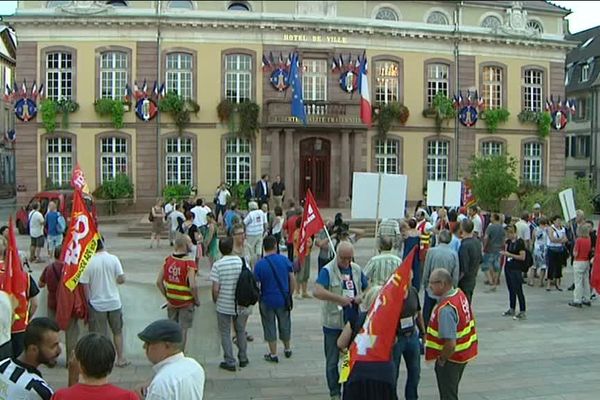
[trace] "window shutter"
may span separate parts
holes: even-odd
[[[570,136],[565,136],[565,157],[569,157],[570,153]]]
[[[591,151],[591,136],[585,136],[585,157],[590,157]]]
[[[570,147],[571,152],[570,153],[571,157],[576,157],[577,155],[577,139],[575,136],[571,136],[573,137],[570,137],[571,142]]]

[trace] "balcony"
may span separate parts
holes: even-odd
[[[364,129],[367,127],[360,121],[360,106],[357,102],[345,101],[305,101],[304,105],[307,118],[307,127],[324,128],[360,128]],[[263,116],[264,125],[268,127],[279,127],[302,126],[302,122],[291,115],[291,101],[281,100],[267,100]]]

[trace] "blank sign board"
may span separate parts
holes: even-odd
[[[429,180],[427,183],[427,206],[461,207],[462,183],[461,181],[435,181]]]
[[[565,221],[570,221],[576,217],[576,210],[574,200],[574,195],[573,190],[574,189],[570,188],[563,191],[559,192],[559,197],[564,217]]]
[[[405,209],[407,185],[407,175],[400,175],[369,173],[354,172],[353,177],[352,200],[352,207],[351,214],[352,218],[359,218],[372,219],[377,218],[378,194],[379,188],[379,218],[403,218],[405,214]]]

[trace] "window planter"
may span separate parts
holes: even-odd
[[[220,123],[228,123],[230,132],[237,136],[245,138],[254,138],[259,128],[259,117],[260,107],[255,102],[249,101],[245,101],[241,103],[234,103],[228,100],[222,100],[217,107],[217,113]]]
[[[538,136],[543,139],[549,135],[551,127],[552,119],[550,113],[546,112],[537,112],[529,110],[523,110],[518,114],[518,118],[520,122],[525,124],[529,123],[536,124],[538,132]]]
[[[198,114],[200,107],[195,101],[189,99],[185,99],[176,93],[177,92],[169,91],[159,102],[159,111],[167,113],[171,115],[180,134],[188,127],[191,121],[190,113]]]
[[[126,104],[120,100],[106,99],[97,99],[94,104],[95,111],[102,116],[110,116],[112,124],[115,129],[121,129],[124,125],[124,116]]]
[[[377,122],[378,133],[382,138],[388,133],[393,123],[399,123],[403,126],[407,121],[410,114],[409,109],[401,103],[397,102],[391,102],[386,104],[382,104],[374,107],[374,115]]]
[[[452,100],[440,92],[438,92],[433,99],[431,107],[428,108],[423,111],[422,115],[427,118],[433,118],[435,122],[436,131],[439,136],[441,132],[442,125],[445,121],[448,125],[450,120],[456,118],[456,111],[453,104]]]
[[[490,109],[484,110],[481,114],[481,118],[485,122],[488,133],[495,133],[498,128],[498,124],[507,122],[511,112],[504,108],[496,108],[494,109]]]
[[[47,133],[52,134],[56,129],[56,117],[58,113],[62,114],[61,124],[61,128],[67,129],[69,125],[69,114],[77,111],[79,107],[79,104],[69,99],[62,99],[57,101],[50,99],[43,99],[40,104],[40,111],[42,119],[42,124]]]

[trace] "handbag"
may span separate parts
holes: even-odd
[[[272,263],[271,262],[266,256],[265,259],[268,263],[272,272],[279,290],[282,295],[284,299],[284,306],[287,311],[291,311],[293,308],[293,299],[291,294],[288,290],[287,294],[283,289],[283,286],[278,277]]]

